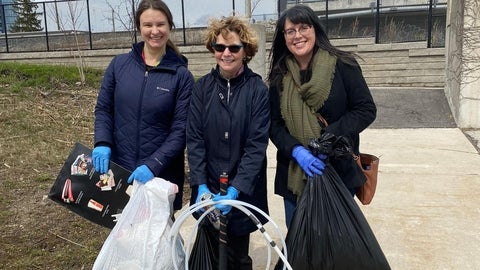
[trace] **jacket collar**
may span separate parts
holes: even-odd
[[[217,64],[215,68],[212,69],[211,73],[215,79],[219,81],[222,85],[226,85],[228,80],[231,85],[235,85],[247,80],[247,78],[254,76],[258,76],[246,65],[248,64],[244,64],[244,71],[238,76],[229,80],[223,78],[220,74],[220,70],[218,64]]]
[[[154,69],[160,69],[175,70],[181,66],[187,67],[188,63],[188,59],[184,56],[179,57],[172,48],[167,46],[166,53],[163,57],[160,64]],[[132,49],[131,54],[138,63],[144,66],[145,65],[144,61],[142,57],[142,53],[144,45],[144,41],[141,41],[132,45]]]

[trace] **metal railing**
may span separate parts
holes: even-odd
[[[0,37],[0,52],[24,52],[57,51],[128,48],[140,38],[133,25],[133,16],[138,0],[57,0],[31,3],[38,7],[35,11],[44,29],[34,32],[17,32],[3,31]],[[405,0],[409,5],[396,6],[394,0],[342,0],[298,0],[294,1],[278,0],[259,0],[263,1],[275,1],[277,7],[287,7],[299,3],[311,6],[322,20],[330,38],[375,37],[376,43],[384,43],[418,41],[427,41],[427,47],[443,47],[445,42],[445,34],[447,1],[431,0],[413,0]],[[164,0],[171,9],[176,27],[172,35],[173,41],[180,45],[194,45],[203,43],[203,31],[208,21],[209,16],[219,17],[234,14],[241,16],[245,13],[244,1],[222,1],[213,7],[204,0],[175,0]],[[252,13],[251,22],[267,24],[267,31],[273,31],[278,12],[273,8],[270,13]],[[9,9],[11,13],[14,4],[0,4],[0,31],[9,26],[6,19]],[[271,36],[267,32],[267,38]]]

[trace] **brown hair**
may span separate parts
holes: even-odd
[[[227,17],[224,17],[220,19],[211,19],[207,28],[206,33],[206,37],[205,42],[206,47],[210,52],[214,53],[213,44],[215,43],[217,36],[221,34],[226,40],[231,32],[238,34],[239,37],[244,47],[246,57],[245,62],[247,63],[254,57],[258,50],[258,40],[255,32],[251,26],[246,21],[242,19],[237,16],[231,16]]]
[[[143,12],[149,9],[152,9],[157,10],[163,13],[167,18],[169,26],[169,29],[172,30],[175,26],[173,21],[173,17],[171,12],[167,5],[163,1],[159,0],[142,0],[138,5],[135,15],[135,24],[138,31],[140,31],[140,17]],[[179,50],[175,44],[169,39],[167,42],[167,47],[169,47],[174,50],[177,55],[181,56],[181,54]]]

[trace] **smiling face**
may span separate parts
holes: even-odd
[[[225,39],[220,33],[217,37],[215,43],[218,44],[227,46],[223,52],[215,50],[215,57],[216,61],[220,68],[221,74],[226,78],[231,78],[235,77],[243,65],[243,60],[245,56],[245,51],[243,47],[236,53],[230,51],[229,46],[236,45],[243,46],[238,34],[234,32],[229,32],[228,36]]]
[[[152,9],[146,9],[140,16],[140,30],[142,38],[144,41],[147,48],[152,51],[161,51],[166,49],[166,45],[170,35],[170,26],[168,22],[167,18],[164,13],[158,10]]]
[[[300,23],[296,24],[292,23],[289,19],[286,19],[284,29],[284,33],[286,45],[288,49],[293,55],[299,64],[301,69],[306,69],[310,60],[312,57],[316,38],[314,28],[310,25]]]

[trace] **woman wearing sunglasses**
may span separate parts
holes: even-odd
[[[340,50],[332,45],[318,18],[310,7],[302,5],[296,5],[285,11],[278,20],[272,44],[270,70],[269,75],[271,111],[271,140],[278,149],[275,182],[275,193],[284,198],[286,223],[289,227],[296,205],[297,199],[302,193],[308,176],[321,175],[325,165],[322,158],[313,155],[307,148],[310,139],[320,137],[321,127],[316,115],[321,115],[328,123],[324,130],[337,136],[344,136],[350,139],[354,153],[359,155],[359,133],[370,125],[376,117],[376,107],[370,92],[354,54]],[[331,163],[352,195],[366,180],[353,159],[345,160],[331,160]]]
[[[193,87],[187,126],[187,147],[192,189],[191,204],[197,203],[204,194],[213,194],[213,201],[220,201],[224,199],[244,201],[255,206],[268,213],[267,206],[266,171],[266,150],[268,142],[270,119],[267,87],[260,76],[252,71],[246,64],[255,56],[258,49],[257,39],[253,30],[247,23],[238,17],[228,17],[211,20],[206,31],[206,48],[213,53],[217,63],[211,72],[200,78]],[[239,210],[227,205],[217,204],[216,206],[228,220],[227,232],[228,238],[228,269],[252,269],[252,261],[248,254],[250,233],[257,229],[255,224]],[[220,195],[219,177],[224,173],[228,174],[228,186],[226,195]],[[218,243],[218,231],[211,227],[213,237],[212,241]],[[257,215],[262,223],[267,222],[264,218]]]

